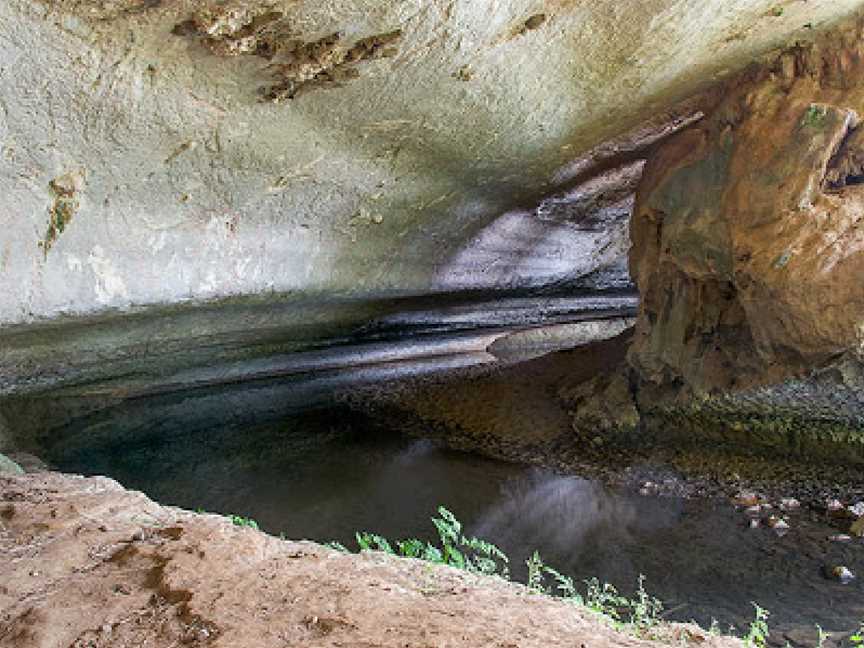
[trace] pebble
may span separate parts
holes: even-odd
[[[755,529],[760,527],[760,520],[758,519],[751,519],[749,525],[751,529]]]
[[[788,533],[790,526],[787,521],[783,519],[773,515],[767,519],[767,525],[775,531],[777,535],[781,537]]]
[[[840,511],[843,511],[845,507],[843,505],[839,500],[834,499],[826,501],[826,505],[827,511],[830,513],[836,513]]]
[[[851,536],[844,534],[835,534],[837,535],[832,535],[828,537],[828,541],[839,542],[849,542],[853,539]]]
[[[861,517],[852,524],[849,531],[851,535],[859,537],[864,537],[864,517]]]
[[[773,515],[768,518],[767,523],[768,526],[775,529],[790,529],[789,524],[782,518]]]
[[[751,506],[745,509],[745,513],[749,516],[760,516],[762,508],[758,505],[754,505],[756,506]]]
[[[851,514],[857,518],[864,517],[864,501],[860,501],[855,504],[851,506],[847,509]]]
[[[645,481],[639,491],[639,494],[643,496],[649,496],[658,493],[659,489],[659,485],[651,481]]]
[[[849,583],[856,578],[855,574],[845,566],[834,566],[829,571],[829,577],[845,585]]]
[[[780,506],[781,510],[786,511],[796,510],[796,509],[800,508],[800,503],[797,499],[793,498],[782,498],[780,502]]]
[[[741,491],[736,496],[734,500],[737,505],[749,508],[759,505],[759,496],[755,493],[747,491]]]

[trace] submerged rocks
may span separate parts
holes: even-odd
[[[766,521],[767,526],[775,531],[778,535],[783,536],[790,530],[790,525],[785,519],[772,515]]]
[[[737,505],[747,507],[754,507],[758,505],[760,501],[759,497],[756,493],[748,491],[741,491],[735,497],[734,501]]]
[[[784,511],[791,511],[796,510],[800,508],[800,503],[797,499],[793,498],[782,498],[780,502],[780,509]]]

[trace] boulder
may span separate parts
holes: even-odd
[[[862,26],[860,22],[814,44],[797,47],[728,86],[725,99],[705,119],[666,142],[647,163],[632,216],[630,268],[643,298],[629,361],[639,377],[642,412],[655,415],[655,428],[676,421],[678,430],[693,430],[741,443],[792,451],[822,452],[837,460],[864,458],[864,403],[860,391],[864,353],[864,234],[864,175],[858,161],[864,157],[859,117],[864,113],[864,48],[861,44]]]

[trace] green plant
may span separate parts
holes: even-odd
[[[342,544],[338,542],[332,541],[334,542],[328,542],[325,546],[334,550],[344,553],[350,553],[349,549]]]
[[[508,577],[508,557],[496,546],[484,540],[462,534],[462,525],[452,512],[442,506],[438,508],[439,517],[431,519],[439,535],[440,547],[415,539],[409,539],[391,542],[379,535],[367,532],[357,532],[355,536],[360,551],[375,550],[398,556],[421,559],[429,562],[448,565],[471,572]]]
[[[817,636],[817,648],[823,648],[826,640],[830,637],[830,634],[825,632],[819,624],[816,624]]]
[[[361,551],[376,550],[391,554],[395,554],[395,552],[387,539],[379,535],[366,532],[359,532],[355,534],[355,538]]]
[[[530,558],[526,560],[526,565],[528,569],[527,584],[528,588],[539,593],[548,593],[548,590],[544,584],[544,580],[545,566],[538,552],[535,550]]]
[[[781,17],[784,13],[784,8],[781,6],[777,6],[773,8],[771,12],[773,16],[777,17]]]
[[[584,605],[584,600],[581,594],[577,590],[574,582],[572,578],[561,574],[551,567],[544,566],[544,572],[550,576],[555,582],[555,590],[554,595],[579,605]]]
[[[849,637],[849,640],[852,645],[857,648],[864,646],[864,622],[862,622],[857,632]]]
[[[827,114],[825,107],[813,104],[806,110],[802,119],[802,123],[804,127],[818,128],[824,125]]]
[[[615,587],[609,583],[601,583],[596,577],[585,581],[587,589],[585,600],[585,605],[590,609],[597,613],[610,618],[615,621],[620,621],[620,611],[624,608],[628,607],[629,601],[627,598],[620,595]]]
[[[596,577],[585,581],[586,591],[584,596],[578,591],[573,579],[545,564],[536,550],[527,560],[527,586],[534,592],[555,596],[577,605],[584,606],[614,623],[620,628],[644,637],[649,630],[660,623],[663,603],[645,591],[645,576],[639,575],[637,591],[632,599],[622,596],[611,583],[602,583]],[[392,542],[377,534],[359,531],[355,536],[360,551],[378,551],[397,556],[419,559],[430,563],[443,564],[471,572],[509,578],[509,559],[497,546],[481,539],[464,536],[462,523],[446,508],[438,507],[439,516],[431,519],[438,533],[440,546],[416,539],[409,539]],[[341,551],[348,551],[342,544],[331,542],[326,546]],[[757,620],[768,613],[757,607]],[[763,643],[754,642],[754,648],[765,648]],[[763,634],[767,638],[767,624]],[[627,621],[621,621],[626,613]],[[753,637],[758,635],[751,629]]]
[[[645,576],[640,574],[638,580],[638,587],[635,597],[629,601],[630,615],[630,623],[638,632],[642,633],[659,624],[661,615],[663,610],[663,603],[659,599],[648,594],[644,588]]]
[[[767,620],[770,614],[768,611],[760,607],[757,603],[753,602],[755,610],[755,617],[753,622],[751,622],[748,632],[745,638],[746,645],[756,648],[765,648],[768,638],[770,634]]]
[[[260,529],[258,523],[253,519],[244,517],[237,515],[230,515],[229,518],[235,526],[251,528],[256,530]]]
[[[719,636],[722,632],[719,623],[716,618],[712,617],[710,625],[708,629],[708,634],[712,636]]]

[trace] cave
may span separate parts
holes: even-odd
[[[864,4],[859,0],[654,0],[647,1],[496,0],[6,0],[0,11],[0,452],[0,647],[243,646],[669,646],[858,648],[864,641],[864,162],[860,118],[864,113]]]

